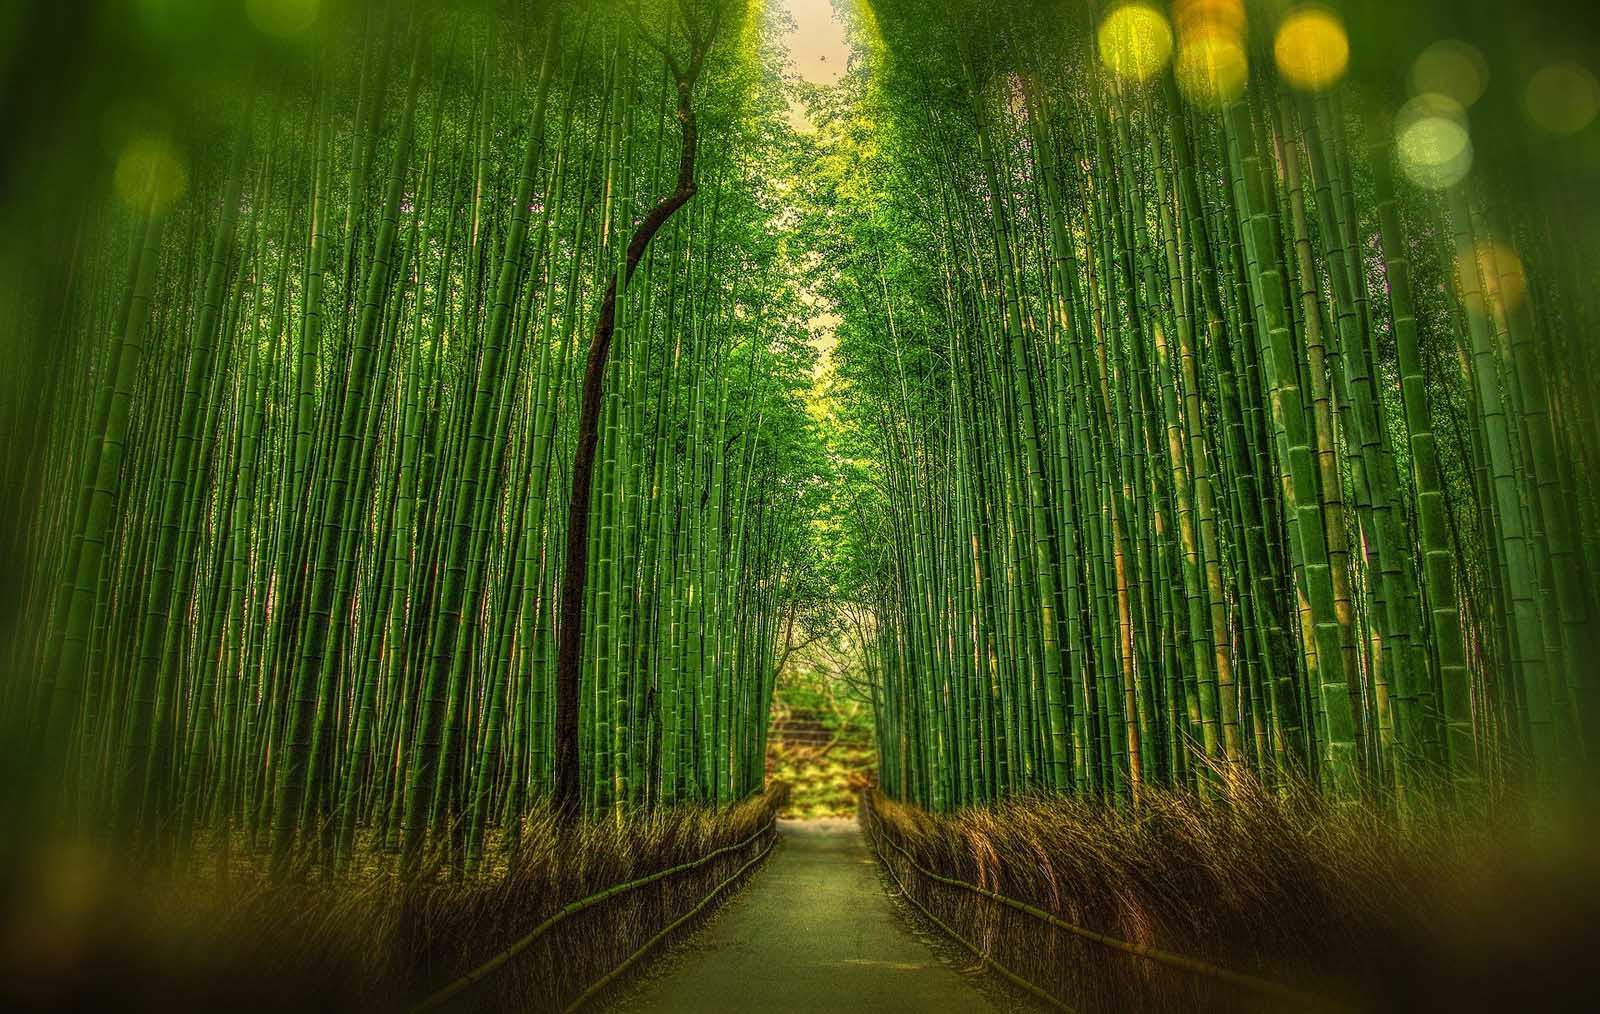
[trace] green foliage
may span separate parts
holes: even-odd
[[[1588,257],[1591,237],[1549,233],[1541,223],[1559,207],[1588,206],[1556,159],[1532,172],[1514,151],[1530,128],[1502,90],[1473,121],[1477,158],[1471,176],[1441,196],[1410,185],[1390,127],[1412,58],[1428,39],[1403,12],[1349,8],[1350,80],[1315,95],[1289,87],[1274,68],[1273,36],[1284,14],[1266,3],[1240,7],[1250,74],[1234,89],[1184,70],[1187,23],[1216,14],[1174,8],[1178,62],[1139,82],[1108,70],[1097,28],[1118,6],[882,0],[854,8],[855,59],[842,86],[809,96],[816,136],[801,197],[826,270],[819,287],[838,316],[836,470],[850,593],[872,610],[871,675],[885,789],[940,810],[1043,790],[1137,802],[1145,785],[1214,793],[1220,766],[1245,766],[1269,783],[1306,776],[1338,800],[1369,794],[1410,804],[1430,794],[1531,781],[1547,792],[1576,781],[1593,727],[1592,576],[1595,439],[1584,296],[1563,281]],[[1507,67],[1530,61],[1525,42],[1496,40],[1497,18],[1462,22]]]
[[[825,817],[848,818],[854,814],[859,793],[873,782],[876,758],[870,697],[851,675],[861,648],[846,635],[814,636],[795,654],[781,672],[774,698],[767,761],[768,779],[788,785],[789,793],[782,815],[800,819]]]
[[[7,687],[6,703],[65,764],[53,792],[87,825],[114,813],[139,842],[184,843],[200,830],[243,831],[254,846],[271,842],[280,869],[318,857],[342,866],[365,833],[414,862],[435,848],[476,866],[491,838],[514,848],[522,817],[551,788],[556,608],[582,362],[597,313],[630,234],[676,177],[678,130],[666,66],[688,53],[682,4],[617,2],[488,11],[474,5],[327,17],[254,78],[141,95],[171,128],[142,138],[134,168],[88,199],[66,260],[59,340],[37,452],[14,476],[28,503],[27,629],[11,657],[38,675]],[[748,4],[718,1],[725,12],[697,91],[699,195],[659,233],[618,302],[592,502],[581,699],[582,780],[591,816],[690,802],[729,803],[761,788],[767,714],[785,629],[828,597],[807,522],[823,495],[821,446],[806,404],[813,358],[795,263],[779,221],[789,142],[772,22]]]

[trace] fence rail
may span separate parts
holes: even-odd
[[[1040,908],[969,882],[945,876],[926,868],[908,851],[883,830],[883,823],[869,802],[870,830],[876,852],[905,896],[944,931],[991,963],[1008,979],[1060,1009],[1071,1010],[1069,1006],[1005,967],[958,935],[909,895],[880,847],[885,842],[905,859],[913,869],[928,879],[987,898],[1062,930],[1110,948],[1195,975],[1210,978],[1305,1009],[1336,1011],[1345,1009],[1328,998],[1306,993],[1263,978],[1239,972],[1190,956],[1120,939],[1064,920]]]
[[[718,895],[766,857],[776,845],[775,838],[761,852],[720,883],[689,911],[659,931],[621,963],[590,986],[565,1008],[564,1014],[569,1014],[579,1009],[672,932],[704,910]]]
[[[986,963],[1010,982],[1057,1010],[1073,1012],[1074,1008],[1012,970],[975,943],[968,940],[936,916],[907,889],[892,865],[883,854],[879,842],[880,838],[887,839],[874,831],[872,835],[875,852],[894,882],[901,895],[942,931]]]
[[[740,842],[717,849],[696,860],[661,870],[646,876],[615,885],[568,904],[537,925],[526,934],[492,957],[428,996],[410,1009],[412,1014],[438,1009],[503,966],[546,932],[566,919],[595,905],[648,885],[703,866],[718,857],[747,847],[775,827],[775,816],[760,829]],[[686,915],[673,923],[579,998],[576,1003],[588,998],[597,987],[610,980],[668,932],[702,909],[709,900],[757,861],[752,860],[730,879],[721,883],[710,895]],[[757,859],[764,857],[772,848],[771,843]]]

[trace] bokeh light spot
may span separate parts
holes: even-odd
[[[1209,31],[1186,39],[1180,49],[1176,71],[1179,87],[1190,101],[1203,106],[1220,107],[1238,98],[1244,91],[1248,78],[1248,57],[1242,44],[1235,35]]]
[[[1350,53],[1348,37],[1339,19],[1326,10],[1316,7],[1299,10],[1289,15],[1280,26],[1274,42],[1274,55],[1280,74],[1291,85],[1304,91],[1321,91],[1334,85],[1343,77],[1348,65]]]
[[[1558,136],[1570,136],[1588,127],[1600,113],[1600,81],[1585,68],[1569,61],[1549,64],[1537,71],[1529,81],[1524,96],[1527,115],[1542,130]]]
[[[1484,293],[1492,300],[1497,300],[1502,310],[1508,313],[1518,308],[1526,298],[1527,286],[1523,265],[1515,250],[1505,243],[1495,240],[1483,240],[1476,244],[1475,253],[1477,269]],[[1465,266],[1458,264],[1458,270]]]
[[[1097,34],[1098,47],[1102,63],[1119,76],[1136,81],[1148,80],[1164,68],[1171,56],[1173,41],[1171,29],[1164,15],[1153,7],[1142,3],[1127,3],[1113,10],[1102,21]]]
[[[319,12],[320,0],[246,0],[247,13],[252,23],[264,33],[286,38],[295,36],[310,28],[315,22]]]
[[[1411,69],[1410,84],[1414,94],[1438,94],[1450,98],[1464,108],[1469,108],[1485,93],[1489,78],[1488,62],[1479,50],[1464,41],[1453,39],[1445,39],[1431,45],[1418,56]]]
[[[117,197],[133,210],[162,212],[178,201],[186,190],[187,180],[183,162],[170,144],[158,138],[146,136],[134,139],[125,144],[118,156],[113,176],[113,187]]]
[[[1190,35],[1212,31],[1235,36],[1242,36],[1247,21],[1242,0],[1175,0],[1173,7],[1175,25],[1180,39]]]
[[[1463,180],[1472,166],[1473,150],[1465,112],[1457,102],[1446,96],[1429,93],[1412,99],[1398,113],[1395,120],[1396,149],[1402,172],[1417,185],[1431,189],[1444,189]]]

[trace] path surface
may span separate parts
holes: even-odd
[[[904,1012],[922,1014],[998,1010],[972,983],[946,965],[909,929],[878,881],[876,863],[853,820],[829,819],[810,821],[779,821],[783,841],[735,899],[663,963],[664,969],[621,998],[614,1009],[642,1014],[722,1014],[728,1012]]]

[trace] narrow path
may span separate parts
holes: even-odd
[[[916,1012],[920,1014],[998,1010],[973,984],[945,965],[908,927],[880,886],[873,858],[854,820],[824,819],[809,821],[779,821],[784,840],[737,898],[665,961],[663,970],[620,998],[614,1010],[633,1012],[695,1012]]]

